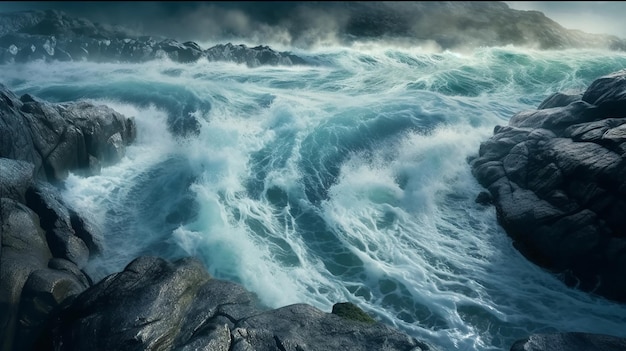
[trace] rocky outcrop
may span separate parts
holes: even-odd
[[[155,257],[140,257],[129,264],[122,272],[110,275],[78,296],[71,305],[56,317],[49,334],[40,340],[39,347],[43,349],[68,350],[94,349],[99,350],[198,350],[342,350],[434,350],[430,346],[377,322],[341,317],[335,314],[323,312],[309,305],[298,304],[272,310],[261,307],[254,296],[237,284],[211,278],[197,259],[183,259],[172,263]]]
[[[295,64],[300,65],[308,63],[298,56],[288,53],[279,53],[266,46],[260,46],[249,48],[244,45],[234,45],[229,43],[224,45],[220,44],[210,48],[204,52],[208,60],[213,61],[228,61],[238,63],[244,63],[250,67],[255,67],[263,65],[286,65],[290,66]]]
[[[495,126],[493,137],[481,144],[478,157],[471,160],[472,172],[479,182],[489,191],[496,208],[500,224],[512,238],[515,246],[530,260],[559,274],[567,284],[622,302],[626,302],[626,200],[626,71],[621,71],[595,80],[582,95],[556,94],[548,98],[540,105],[541,109],[521,112],[511,118],[508,126]]]
[[[26,161],[32,164],[37,178],[55,183],[65,179],[70,171],[89,175],[98,173],[101,166],[113,164],[121,159],[125,152],[125,147],[134,140],[136,133],[134,119],[125,117],[105,106],[98,106],[85,102],[54,104],[39,100],[27,94],[19,98],[0,83],[0,132],[3,136],[0,142],[0,157]]]
[[[91,282],[82,270],[90,258],[102,252],[102,235],[97,226],[85,216],[64,205],[58,190],[47,181],[57,183],[63,180],[70,171],[91,174],[98,172],[100,166],[117,162],[124,154],[125,147],[135,138],[135,126],[133,121],[105,107],[85,103],[53,104],[38,100],[28,94],[19,98],[0,84],[0,197],[0,350],[25,350],[33,348],[34,342],[46,327],[50,314],[90,286]]]
[[[62,12],[50,10],[51,11],[30,11],[0,14],[0,64],[29,62],[34,60],[53,61],[79,61],[84,60],[100,62],[106,61],[141,62],[166,57],[177,62],[193,62],[203,59],[210,61],[228,61],[246,64],[251,67],[262,65],[283,65],[306,64],[305,60],[287,52],[277,52],[265,46],[249,48],[244,45],[220,45],[204,50],[196,43],[190,41],[182,43],[172,39],[136,35],[120,28],[113,28],[91,22],[82,18],[73,18]]]
[[[0,349],[5,350],[268,350],[435,350],[431,346],[375,321],[354,305],[347,303],[337,304],[329,314],[304,303],[271,310],[262,306],[254,295],[237,284],[211,278],[200,261],[192,258],[183,259],[172,263],[156,257],[141,257],[134,260],[121,272],[110,275],[96,284],[82,271],[90,258],[102,252],[102,235],[90,220],[64,204],[58,190],[45,179],[58,183],[70,172],[95,173],[94,164],[111,164],[124,156],[124,147],[135,138],[134,121],[104,107],[85,103],[53,104],[25,95],[19,98],[0,85],[0,132],[3,136],[0,153]]]
[[[49,185],[35,179],[34,167],[31,163],[4,158],[0,158],[0,345],[3,350],[15,350],[30,349],[34,340],[42,331],[50,312],[85,289],[91,284],[89,278],[81,271],[90,257],[99,253],[101,249],[100,233],[94,225],[77,213],[64,205],[57,190]]]

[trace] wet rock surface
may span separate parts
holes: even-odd
[[[58,350],[111,349],[150,350],[259,350],[435,350],[432,346],[417,340],[375,321],[341,317],[335,314],[324,312],[307,304],[298,304],[270,310],[260,306],[255,296],[237,284],[211,278],[197,259],[186,259],[170,262],[154,257],[140,257],[129,264],[122,272],[111,275],[79,295],[69,307],[61,312],[46,340],[42,340],[41,347]],[[352,306],[351,315],[356,315],[357,306]]]
[[[246,64],[251,67],[263,65],[283,65],[306,64],[306,60],[287,52],[277,52],[266,46],[248,47],[244,45],[220,44],[205,50],[193,41],[179,42],[173,39],[136,34],[122,28],[103,25],[81,18],[76,18],[59,11],[49,10],[47,11],[28,11],[8,13],[0,13],[0,64],[29,62],[38,60],[51,61],[139,62],[143,62],[156,59],[168,58],[173,61],[183,63],[195,62],[200,60],[213,61],[226,61]]]
[[[596,79],[582,95],[555,94],[544,101],[538,110],[520,112],[510,119],[508,126],[497,126],[492,137],[480,145],[479,156],[471,161],[472,173],[489,192],[497,211],[499,222],[514,241],[514,245],[530,260],[557,273],[569,285],[621,302],[626,302],[626,218],[624,214],[626,210],[626,132],[626,70]]]

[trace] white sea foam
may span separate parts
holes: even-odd
[[[472,177],[466,159],[477,152],[480,142],[490,136],[495,125],[504,124],[516,112],[533,107],[554,91],[580,91],[596,77],[626,66],[625,54],[587,51],[542,52],[509,48],[477,49],[463,54],[359,42],[351,48],[321,48],[301,53],[321,64],[313,67],[249,67],[231,63],[177,64],[167,60],[138,64],[97,64],[85,62],[17,65],[0,73],[0,79],[14,89],[60,101],[82,98],[93,99],[137,119],[138,139],[120,163],[103,169],[101,175],[84,178],[72,174],[66,182],[65,198],[83,212],[90,213],[106,232],[107,253],[91,265],[90,272],[97,277],[120,269],[137,255],[151,253],[174,259],[188,254],[200,258],[214,276],[237,281],[256,293],[267,306],[276,307],[298,302],[310,303],[328,312],[335,302],[351,300],[381,320],[448,350],[506,350],[514,340],[533,332],[582,331],[623,335],[624,307],[569,288],[522,257],[498,225],[494,211],[473,202],[481,188]],[[193,113],[200,125],[198,136],[175,138],[167,129],[167,118],[177,103],[203,103]]]

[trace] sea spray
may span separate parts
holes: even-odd
[[[92,216],[105,233],[105,252],[86,269],[95,279],[120,270],[137,255],[149,254],[172,258],[193,255],[200,258],[215,277],[237,281],[256,293],[263,304],[274,307],[305,301],[329,312],[333,303],[351,300],[377,319],[449,350],[507,350],[514,341],[534,332],[583,331],[625,336],[623,325],[624,307],[566,287],[553,275],[524,260],[497,223],[495,209],[474,203],[481,189],[471,175],[467,161],[497,125],[503,125],[518,111],[535,108],[545,98],[556,91],[579,92],[597,77],[626,67],[626,54],[582,50],[536,51],[508,47],[481,48],[463,53],[361,43],[354,48],[320,48],[296,53],[317,64],[312,66],[250,68],[232,63],[177,64],[166,60],[139,64],[83,62],[15,65],[0,74],[3,83],[18,93],[30,93],[52,101],[87,99],[110,106],[137,121],[138,139],[120,163],[103,169],[100,175],[86,178],[71,174],[65,183],[64,198],[79,210]],[[189,134],[181,135],[171,125],[180,121],[194,120]]]

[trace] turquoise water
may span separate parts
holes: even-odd
[[[72,174],[65,183],[64,198],[103,227],[107,247],[103,256],[93,261],[88,270],[96,279],[121,269],[137,255],[157,255],[171,259],[191,255],[201,258],[213,276],[240,282],[272,308],[305,301],[329,312],[335,302],[352,301],[381,321],[447,350],[508,350],[512,342],[533,332],[580,331],[626,336],[623,321],[626,307],[567,288],[554,276],[526,261],[512,246],[511,242],[496,222],[494,209],[480,206],[473,201],[481,189],[471,175],[466,159],[476,154],[481,142],[491,136],[494,125],[505,124],[515,112],[533,108],[554,91],[580,92],[597,77],[626,67],[626,54],[595,51],[533,51],[510,48],[485,48],[463,53],[402,49],[372,45],[355,48],[331,48],[295,53],[318,63],[310,67],[249,67],[228,63],[177,64],[165,60],[139,64],[34,63],[1,67],[0,81],[18,93],[30,93],[53,102],[85,99],[106,104],[137,121],[138,139],[120,163],[103,169],[101,175],[85,178]]]

